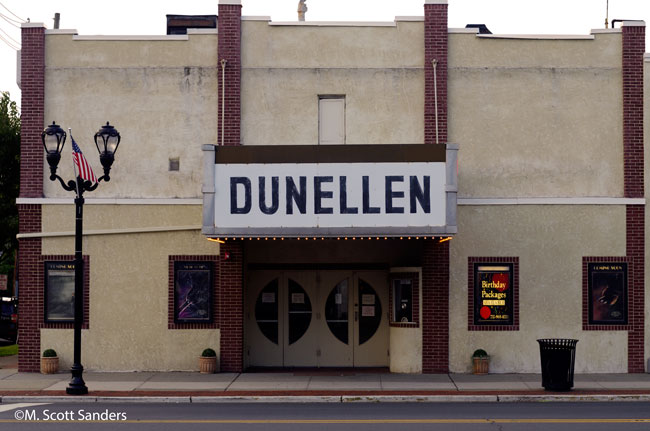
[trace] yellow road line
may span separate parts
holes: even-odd
[[[583,424],[594,424],[601,423],[605,424],[622,423],[650,423],[650,418],[590,419],[579,418],[571,419],[536,419],[530,418],[516,419],[502,418],[500,419],[303,419],[261,419],[257,420],[249,419],[207,419],[203,420],[181,419],[166,420],[162,419],[122,420],[109,421],[79,420],[72,421],[68,420],[60,421],[50,420],[34,421],[4,420],[0,419],[0,423],[42,422],[55,423],[77,423],[81,424],[98,423],[140,423],[163,424],[480,424],[513,423],[545,424],[552,423]]]

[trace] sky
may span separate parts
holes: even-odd
[[[109,2],[94,0],[0,0],[0,91],[8,91],[20,107],[20,91],[16,84],[16,49],[20,44],[20,22],[29,19],[33,23],[44,23],[47,28],[52,28],[55,11],[61,14],[60,29],[77,29],[79,35],[161,35],[166,33],[166,14],[217,14],[219,0],[157,0],[153,1],[135,0],[113,0]],[[613,19],[625,19],[650,21],[650,0],[449,0],[449,28],[461,28],[470,23],[484,23],[494,34],[561,34],[586,35],[593,29],[605,28],[605,19],[608,11],[610,26]],[[307,0],[306,21],[393,21],[395,16],[422,16],[424,0]],[[242,16],[270,16],[273,21],[296,21],[298,0],[242,0]],[[646,52],[650,51],[650,34],[647,34]]]

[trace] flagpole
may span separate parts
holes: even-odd
[[[73,364],[71,368],[72,377],[68,387],[66,389],[66,394],[77,395],[84,395],[88,393],[88,389],[83,378],[83,366],[81,363],[81,331],[83,323],[83,317],[84,293],[83,289],[84,283],[84,266],[82,249],[83,221],[83,211],[84,199],[82,195],[82,186],[80,183],[82,180],[78,171],[76,162],[73,160],[73,165],[76,181],[76,188],[77,196],[74,201],[75,205],[76,220],[75,227],[75,257],[74,261],[75,271],[75,289],[74,312],[74,329],[73,334],[74,341]],[[74,141],[71,132],[71,128],[68,128],[68,132],[73,143]],[[73,158],[75,152],[73,147]]]
[[[76,162],[75,164],[73,160],[73,169],[75,174],[75,178],[76,188],[77,198],[81,198],[79,183],[79,174],[77,171],[76,166]],[[72,141],[73,140],[74,142],[71,132],[71,128],[68,128],[68,133]],[[74,149],[73,152],[74,154]]]

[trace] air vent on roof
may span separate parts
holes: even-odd
[[[217,15],[171,15],[167,14],[167,34],[170,35],[187,34],[187,28],[217,28]]]
[[[479,30],[479,34],[492,34],[492,33],[487,27],[485,24],[468,24],[467,23],[466,28],[476,28]]]

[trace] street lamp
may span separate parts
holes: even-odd
[[[81,363],[81,329],[83,322],[83,283],[84,265],[82,253],[83,207],[84,202],[83,193],[87,191],[94,191],[98,186],[100,181],[110,181],[110,169],[121,138],[119,132],[107,122],[105,126],[101,127],[94,137],[104,171],[104,175],[95,181],[91,181],[80,169],[76,170],[76,179],[65,182],[56,172],[66,138],[66,132],[54,122],[42,132],[41,137],[45,149],[47,161],[50,167],[50,181],[58,180],[65,191],[76,191],[75,205],[76,211],[75,250],[75,288],[74,311],[74,360],[71,369],[72,378],[66,390],[67,395],[83,395],[88,393],[88,389],[83,379],[83,367]],[[73,138],[73,153],[76,145]],[[80,151],[77,157],[83,158]]]

